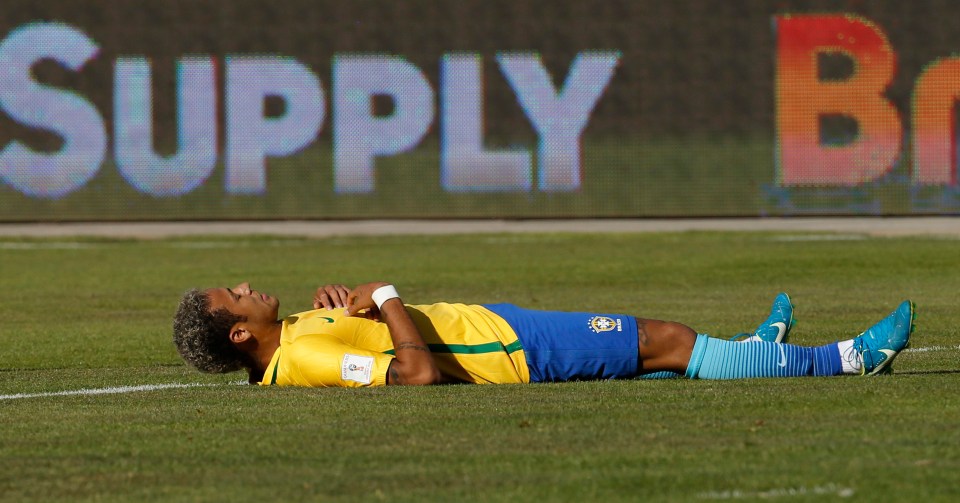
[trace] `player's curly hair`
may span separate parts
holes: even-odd
[[[211,312],[209,295],[197,289],[192,289],[183,295],[176,312],[173,324],[173,340],[181,357],[189,364],[202,372],[213,373],[225,373],[253,367],[249,356],[235,347],[229,340],[229,331],[235,323],[246,321],[246,317],[234,314],[223,307]]]

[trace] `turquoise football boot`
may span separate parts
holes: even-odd
[[[915,306],[911,301],[907,300],[901,303],[895,311],[854,339],[854,349],[860,353],[862,361],[861,374],[866,375],[873,375],[890,372],[892,363],[901,350],[908,346],[910,336],[914,329]]]
[[[788,294],[784,293],[779,293],[774,300],[771,309],[771,313],[767,319],[757,327],[753,334],[740,334],[732,340],[739,340],[743,342],[751,342],[762,341],[779,343],[785,342],[789,333],[795,321],[793,314],[794,307]]]

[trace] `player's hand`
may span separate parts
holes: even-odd
[[[354,316],[362,311],[366,310],[365,317],[379,320],[379,311],[372,297],[373,292],[379,288],[390,284],[385,282],[373,282],[360,285],[356,287],[348,293],[346,301],[346,309],[345,314],[349,316]]]
[[[313,307],[316,309],[324,308],[328,310],[336,308],[346,308],[348,296],[350,289],[342,284],[329,284],[318,288],[314,296],[313,303]]]

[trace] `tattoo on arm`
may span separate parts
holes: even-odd
[[[411,349],[421,351],[430,352],[429,348],[415,343],[409,342],[402,342],[394,349],[396,350],[407,349]]]
[[[397,371],[391,366],[388,370],[388,384],[401,384],[399,375]]]

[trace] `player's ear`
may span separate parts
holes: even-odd
[[[232,343],[237,344],[242,344],[246,342],[252,338],[253,334],[240,324],[238,323],[233,326],[229,334],[229,338]]]

